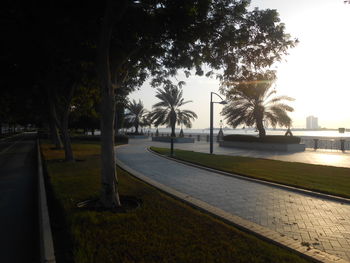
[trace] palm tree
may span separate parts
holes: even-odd
[[[141,127],[148,127],[148,134],[151,129],[152,123],[151,113],[149,112],[142,117]]]
[[[151,113],[151,117],[152,121],[157,128],[160,125],[166,125],[171,128],[171,136],[175,138],[175,127],[176,123],[179,125],[183,124],[186,127],[190,128],[192,125],[191,121],[198,117],[195,112],[188,110],[181,110],[180,107],[192,101],[184,101],[184,98],[182,98],[183,93],[182,89],[175,85],[169,84],[162,89],[157,89],[156,97],[161,101],[153,105],[153,110]]]
[[[272,81],[253,81],[249,82],[243,82],[230,89],[227,93],[227,99],[230,103],[224,107],[221,113],[227,121],[227,123],[235,128],[240,124],[244,124],[248,126],[255,126],[259,132],[259,137],[262,137],[266,135],[264,124],[268,125],[269,124],[274,128],[278,125],[283,127],[290,127],[292,122],[287,113],[295,110],[293,108],[283,102],[284,100],[293,101],[293,98],[286,96],[272,96],[277,93],[275,89],[271,90]]]
[[[143,105],[143,104],[140,99],[137,103],[134,99],[133,101],[128,103],[126,107],[126,108],[128,111],[125,115],[125,119],[135,127],[135,133],[138,134],[138,129],[142,124],[142,119],[146,113],[147,112]]]

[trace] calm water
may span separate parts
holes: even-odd
[[[293,135],[303,137],[316,137],[335,138],[333,137],[339,138],[343,137],[346,138],[350,138],[350,132],[340,133],[337,131],[329,131],[325,130],[319,131],[320,130],[315,131],[309,130],[294,131],[292,130]],[[223,131],[225,135],[230,134],[235,134],[258,135],[258,132],[254,132],[256,131],[252,129],[231,129],[229,130],[225,130]],[[184,129],[184,133],[199,134],[209,134],[209,129]],[[266,130],[267,135],[283,135],[285,134],[285,130],[268,130],[270,129]],[[168,128],[160,128],[159,131],[161,133],[169,133],[172,131]],[[180,129],[176,129],[176,133],[180,133]],[[214,130],[214,134],[218,134],[218,130]],[[155,131],[155,129],[151,129],[151,133]],[[147,128],[146,131],[148,130]]]

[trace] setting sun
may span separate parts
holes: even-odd
[[[282,19],[286,24],[287,31],[299,39],[299,43],[290,53],[283,62],[277,66],[278,75],[278,79],[276,83],[276,89],[282,94],[287,94],[297,99],[294,104],[295,111],[292,115],[295,127],[303,127],[305,124],[305,117],[309,115],[314,115],[320,117],[320,123],[321,127],[335,128],[343,126],[347,127],[350,126],[350,116],[347,116],[350,93],[349,89],[350,85],[349,73],[350,59],[350,37],[348,25],[350,24],[350,6],[344,5],[342,1],[319,1],[313,5],[302,4],[301,1],[294,2],[294,0],[292,5],[301,7],[296,14],[291,14],[294,10],[289,11],[279,8]],[[287,5],[285,2],[281,5]]]

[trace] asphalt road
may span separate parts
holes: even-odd
[[[27,262],[39,262],[37,202],[37,175],[35,141],[36,134],[28,134],[18,135],[9,139],[0,141],[0,238],[0,262],[8,263]]]

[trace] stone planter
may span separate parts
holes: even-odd
[[[194,143],[195,139],[196,138],[189,138],[177,137],[175,138],[174,139],[174,143]],[[152,141],[166,142],[170,143],[171,141],[171,137],[152,137]]]
[[[273,151],[294,152],[300,152],[305,151],[305,144],[292,144],[272,143],[248,142],[230,141],[220,141],[219,144],[220,147],[225,147],[238,148],[245,149],[258,150]]]

